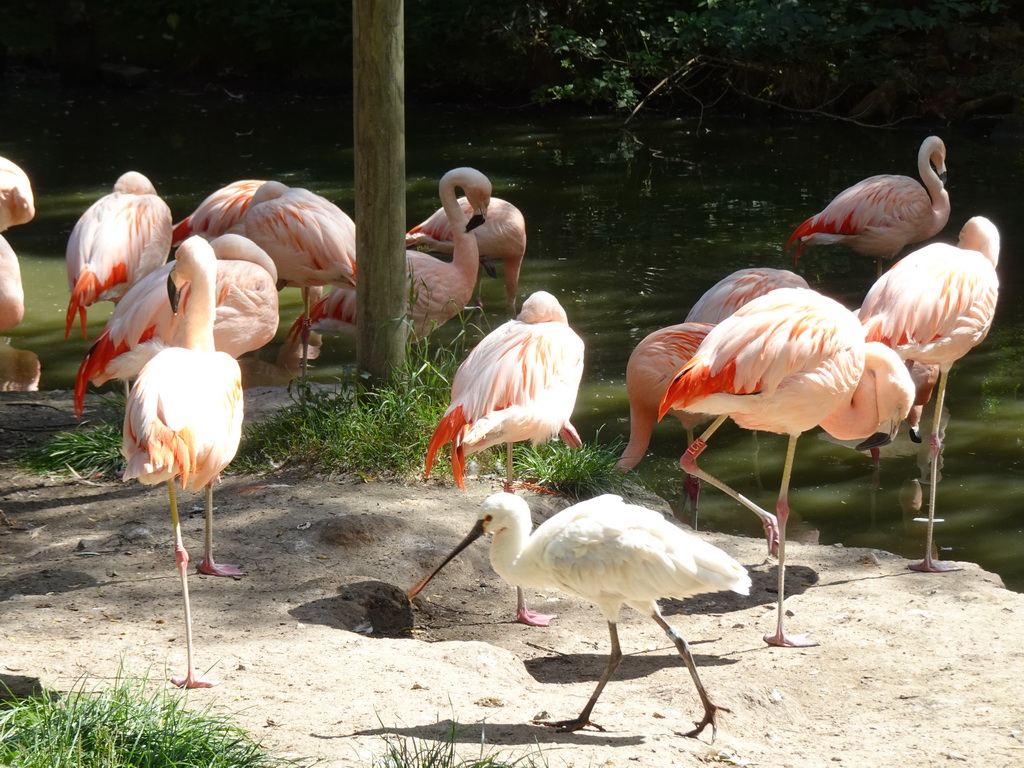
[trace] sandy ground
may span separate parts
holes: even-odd
[[[227,477],[217,489],[217,560],[241,564],[248,574],[240,579],[190,576],[198,665],[223,684],[186,693],[192,704],[226,711],[276,755],[318,757],[325,766],[369,766],[391,735],[415,737],[428,745],[456,730],[459,750],[468,756],[499,753],[506,759],[541,754],[549,766],[665,766],[713,763],[786,767],[917,765],[1014,766],[1024,765],[1024,718],[1019,685],[1024,673],[1024,596],[1004,589],[999,578],[970,564],[945,575],[912,573],[904,559],[876,550],[791,544],[787,585],[790,629],[810,633],[821,645],[804,649],[769,648],[760,639],[774,624],[776,570],[762,540],[700,533],[751,569],[751,596],[720,593],[662,602],[666,618],[689,640],[709,693],[723,707],[717,739],[682,737],[702,711],[690,678],[670,643],[650,619],[624,608],[619,628],[625,659],[594,710],[593,720],[605,729],[564,734],[532,723],[533,718],[572,718],[582,709],[607,661],[608,629],[593,605],[555,593],[528,592],[531,606],[560,615],[547,629],[513,624],[514,590],[491,571],[484,542],[477,543],[444,571],[410,607],[402,593],[468,532],[483,498],[500,487],[493,479],[474,482],[466,493],[444,483],[391,484],[283,474]],[[31,475],[6,462],[0,469],[0,679],[15,688],[39,684],[65,690],[83,679],[111,679],[122,666],[159,684],[184,670],[183,622],[165,491],[132,483],[90,483]],[[62,395],[3,393],[0,403],[0,459],[8,459],[70,422],[70,403]],[[186,544],[197,561],[202,551],[202,496],[184,493]],[[551,496],[526,493],[538,523],[566,504]]]

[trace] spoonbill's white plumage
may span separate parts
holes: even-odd
[[[684,598],[703,593],[730,590],[747,596],[752,582],[745,568],[722,550],[687,533],[653,510],[626,503],[619,496],[605,495],[576,504],[554,515],[532,532],[529,506],[523,498],[504,492],[488,496],[471,532],[442,563],[408,592],[412,600],[450,560],[485,532],[493,535],[489,557],[496,573],[518,587],[556,588],[595,603],[608,623],[611,645],[608,663],[595,689],[580,715],[576,719],[542,723],[570,732],[590,725],[591,711],[622,658],[617,631],[618,614],[623,603],[652,618],[671,639],[689,669],[704,708],[704,716],[686,736],[697,736],[709,723],[715,736],[717,711],[729,711],[714,704],[703,687],[686,641],[663,619],[656,601],[661,597]]]

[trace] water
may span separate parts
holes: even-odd
[[[926,132],[921,127],[878,132],[840,124],[773,125],[760,120],[657,119],[621,127],[621,120],[410,106],[407,112],[408,220],[412,226],[437,208],[436,179],[456,165],[473,165],[491,176],[497,194],[523,209],[530,237],[519,296],[542,288],[558,295],[587,346],[587,366],[574,420],[585,438],[606,440],[629,435],[623,372],[632,347],[651,330],[680,321],[702,292],[727,273],[748,266],[793,267],[780,248],[793,228],[845,186],[877,171],[916,175],[916,151]],[[64,92],[26,86],[0,92],[5,127],[0,152],[28,170],[37,193],[37,220],[5,233],[21,258],[29,307],[27,320],[10,334],[12,347],[35,352],[41,361],[41,389],[69,389],[87,344],[78,334],[62,339],[68,292],[63,260],[65,243],[77,216],[127,169],[140,170],[150,177],[179,219],[211,191],[238,178],[275,178],[314,190],[353,212],[351,108],[327,99],[223,92]],[[1021,273],[1016,254],[1024,231],[1016,195],[1024,156],[1022,138],[943,127],[932,129],[946,140],[953,212],[943,237],[951,242],[970,215],[985,214],[999,225],[1003,238],[1000,304],[990,338],[954,366],[947,396],[949,419],[937,510],[948,521],[936,529],[942,558],[970,560],[999,573],[1011,588],[1024,589],[1024,534],[1019,516],[1021,411],[1018,388],[1024,362]],[[811,432],[800,440],[790,500],[797,515],[791,534],[804,540],[874,546],[915,558],[923,552],[923,526],[911,520],[926,458],[904,436],[886,452],[877,475],[866,457]],[[730,425],[717,432],[701,465],[770,510],[777,494],[785,437],[744,432]],[[798,269],[813,286],[855,308],[875,276],[874,262],[838,247],[807,250]],[[660,424],[639,473],[668,500],[678,501],[682,476],[676,462],[685,445],[677,423]],[[702,496],[700,526],[760,536],[758,519],[713,488]],[[299,312],[298,291],[282,293],[282,326],[277,342],[245,367],[251,380],[282,382],[288,375],[273,366],[285,331]],[[327,380],[354,357],[351,341],[327,337],[315,372]],[[473,322],[492,327],[504,320],[501,281],[487,280],[483,291],[487,314]],[[90,338],[99,333],[110,306],[90,308]]]

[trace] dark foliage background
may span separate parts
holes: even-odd
[[[516,104],[563,102],[598,111],[729,109],[754,102],[884,124],[911,118],[965,119],[981,115],[1018,113],[1024,89],[1024,4],[1003,0],[923,0],[919,2],[826,0],[494,0],[484,5],[457,0],[406,0],[407,97]],[[104,79],[130,83],[149,76],[227,81],[237,78],[262,84],[347,91],[351,86],[351,3],[319,0],[25,0],[0,7],[0,51],[7,70],[58,73],[65,82],[90,82]]]

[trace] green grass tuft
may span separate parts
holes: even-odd
[[[436,740],[418,739],[414,737],[400,737],[390,734],[384,736],[385,754],[373,762],[374,768],[547,768],[547,761],[539,750],[536,754],[528,754],[513,758],[504,757],[500,752],[485,754],[482,745],[480,757],[464,759],[456,753],[455,744],[462,739],[462,729],[453,721],[451,726],[439,735]]]
[[[41,472],[72,472],[87,478],[101,477],[114,480],[125,468],[125,461],[120,451],[122,443],[122,427],[120,423],[99,422],[94,424],[86,424],[75,430],[56,433],[51,442],[25,455],[22,461],[26,467]]]
[[[449,404],[451,380],[477,334],[471,326],[463,328],[453,341],[442,347],[425,340],[409,346],[404,363],[397,368],[389,383],[371,389],[353,372],[330,388],[301,381],[293,382],[293,402],[264,421],[245,424],[241,445],[227,472],[255,474],[287,466],[324,474],[351,474],[383,479],[413,480],[422,472],[430,436]],[[515,445],[515,476],[576,499],[609,492],[627,496],[636,483],[613,469],[623,446],[621,440],[605,447],[596,441],[573,451],[558,441],[535,447]],[[30,470],[67,473],[69,468],[82,477],[115,479],[126,465],[120,453],[124,397],[110,396],[110,423],[83,424],[76,430],[56,434],[51,442],[26,456],[23,462]],[[504,474],[505,447],[500,446],[473,455],[480,474]],[[450,462],[441,459],[434,464],[433,475],[451,478]]]
[[[425,342],[410,346],[405,362],[394,373],[391,382],[368,390],[356,379],[340,382],[331,391],[299,383],[294,402],[267,420],[247,427],[232,471],[255,472],[285,465],[299,465],[313,471],[336,473],[352,473],[389,478],[410,478],[421,472],[430,435],[448,405],[451,379],[460,361],[464,345],[457,342],[453,347],[431,347]]]
[[[607,493],[616,493],[628,499],[636,487],[636,480],[616,470],[615,465],[624,448],[624,441],[617,439],[607,446],[597,442],[600,436],[599,430],[594,443],[585,443],[578,449],[571,448],[559,440],[535,446],[528,444],[518,444],[514,447],[513,462],[516,479],[527,480],[573,499],[584,499]]]
[[[12,768],[161,768],[276,768],[311,764],[276,758],[267,753],[226,716],[215,713],[209,708],[197,712],[184,707],[187,694],[163,689],[147,693],[145,679],[118,676],[111,687],[87,690],[83,684],[61,697],[50,692],[7,702],[0,711],[0,764]]]

